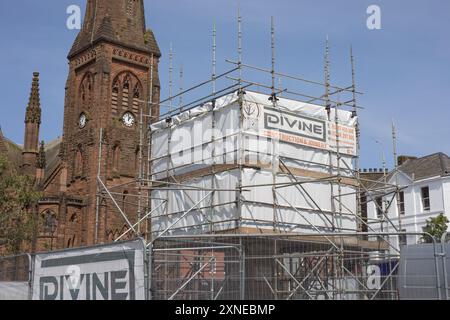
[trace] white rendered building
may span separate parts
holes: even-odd
[[[395,228],[402,232],[420,233],[426,225],[426,220],[444,214],[450,219],[450,159],[446,154],[437,153],[417,159],[413,158],[407,160],[399,166],[397,172],[393,172],[379,180],[394,186],[391,194],[380,198],[375,192],[367,197],[367,217],[371,227],[376,231],[395,232]],[[420,241],[420,235],[393,237],[390,242],[398,247],[405,244],[414,244]],[[400,186],[400,192],[396,196],[395,185]]]

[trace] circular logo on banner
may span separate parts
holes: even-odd
[[[246,103],[243,105],[243,109],[244,113],[247,117],[258,118],[260,114],[260,109],[258,105],[254,103]]]

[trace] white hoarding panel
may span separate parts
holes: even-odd
[[[9,300],[7,301],[16,300],[27,300],[29,299],[29,295],[30,289],[28,282],[0,282],[0,301],[2,301]]]
[[[145,292],[144,259],[145,246],[142,240],[119,243],[113,245],[84,248],[36,255],[33,279],[33,300],[145,300]]]

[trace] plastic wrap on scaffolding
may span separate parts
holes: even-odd
[[[353,160],[356,153],[355,117],[348,111],[331,112],[329,118],[325,109],[321,106],[280,98],[275,107],[269,100],[269,96],[248,91],[241,97],[234,93],[179,114],[171,119],[152,124],[152,180],[178,182],[185,186],[160,184],[152,192],[152,207],[156,208],[166,198],[167,204],[158,208],[152,218],[152,230],[155,235],[168,229],[168,234],[216,232],[240,228],[281,230],[291,232],[328,231],[338,229],[345,231],[356,231],[356,188],[350,183],[334,184],[326,179],[338,175],[349,179],[353,174]],[[274,188],[279,184],[291,184],[280,188]],[[238,188],[246,189],[239,193]]]

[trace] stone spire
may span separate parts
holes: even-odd
[[[39,88],[39,73],[34,71],[33,76],[32,84],[28,105],[26,111],[25,123],[36,123],[40,125],[41,121],[40,95]]]
[[[146,27],[143,0],[87,0],[86,12],[83,26],[77,37],[73,46],[69,54],[69,59],[97,42],[104,41],[152,53],[159,57],[161,55],[154,36],[152,32],[147,32]]]
[[[39,141],[39,132],[41,121],[41,110],[39,88],[39,73],[34,71],[29,101],[26,109],[25,120],[25,130],[24,145],[22,155],[22,173],[31,176],[35,176],[36,172],[36,161],[38,153]]]

